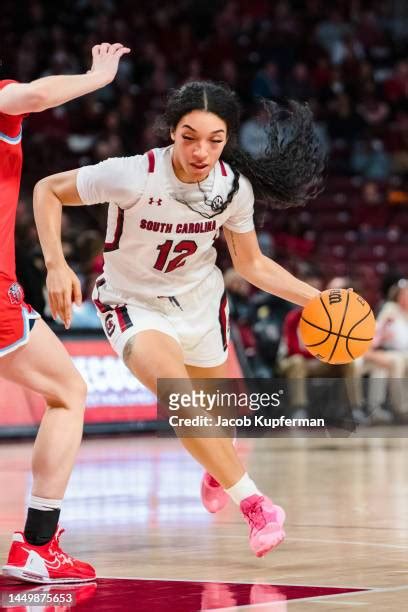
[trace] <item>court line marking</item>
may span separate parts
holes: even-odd
[[[345,596],[350,596],[350,593],[344,593],[340,594],[333,594],[325,596],[320,595],[315,597],[304,597],[296,599],[266,602],[255,604],[247,604],[225,608],[209,609],[201,611],[203,612],[233,612],[237,610],[245,608],[250,610],[254,609],[261,610],[265,608],[267,609],[273,606],[278,606],[296,604],[300,602],[317,603],[324,603],[339,604],[338,601],[328,601],[329,598],[337,598]],[[343,601],[339,602],[343,605]]]
[[[137,577],[133,576],[129,577],[119,576],[97,576],[97,579],[140,580],[152,581],[183,582],[230,584],[240,584],[252,586],[253,585],[278,586],[310,587],[313,588],[327,588],[350,589],[357,589],[363,591],[371,591],[375,590],[375,587],[342,585],[318,585],[307,583],[309,584],[291,584],[287,582],[275,582],[271,583],[263,582],[245,582],[236,580],[232,580],[200,579],[167,578]]]
[[[341,601],[341,605],[363,606],[369,605],[368,604],[368,602],[353,602]],[[319,600],[315,600],[311,602],[313,603],[322,604],[327,604],[338,605],[338,602],[334,601]],[[292,600],[295,602],[296,604],[296,600]],[[370,604],[371,606],[371,601]]]
[[[392,587],[375,589],[371,588],[361,592],[349,593],[333,594],[325,596],[320,595],[315,597],[288,600],[277,602],[268,602],[256,604],[246,604],[242,606],[237,606],[225,608],[212,609],[204,612],[232,612],[241,608],[245,608],[261,610],[267,606],[267,607],[282,605],[283,603],[287,604],[303,602],[316,603],[327,603],[334,604],[338,603],[343,604],[343,601],[339,602],[333,601],[328,601],[329,599],[346,597],[352,595],[365,595],[369,593],[371,595],[376,593],[391,592],[406,590],[408,590],[408,585],[397,587]],[[351,602],[355,605],[362,605],[362,602]],[[350,606],[350,601],[345,604]],[[373,604],[370,600],[368,603]],[[295,587],[299,585],[291,585]],[[363,602],[365,606],[367,602]]]
[[[392,532],[407,532],[408,528],[400,526],[394,527],[367,526],[355,525],[321,525],[317,524],[295,523],[291,523],[287,522],[286,525],[292,528],[320,529],[359,530],[369,531]],[[238,522],[234,523],[238,525]]]
[[[338,544],[357,545],[366,546],[395,549],[408,550],[408,545],[396,545],[392,544],[371,542],[351,541],[336,540],[326,539],[304,538],[299,538],[287,537],[284,542],[309,542],[327,544]],[[237,539],[247,539],[247,536],[235,535],[223,535],[222,538]],[[206,534],[205,538],[206,537],[211,536],[219,538],[219,534]]]
[[[286,538],[287,542],[291,541],[298,542],[311,542],[333,544],[333,543],[338,544],[357,545],[377,547],[406,550],[408,549],[408,545],[397,545],[391,544],[370,542],[352,541],[335,540],[325,539],[303,538]]]
[[[284,542],[309,542],[327,544],[338,544],[355,545],[385,548],[405,550],[408,550],[408,545],[396,545],[392,544],[371,542],[349,541],[325,539],[307,538],[297,538],[287,537]],[[226,534],[221,536],[222,538],[229,539],[247,539],[247,535],[232,535]],[[178,534],[177,536],[178,540],[182,537],[187,538],[197,539],[196,535]],[[217,533],[209,533],[205,535],[206,540],[210,537],[219,539],[220,535]]]

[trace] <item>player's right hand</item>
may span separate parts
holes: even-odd
[[[70,327],[72,316],[72,302],[79,306],[82,302],[82,298],[81,287],[79,279],[70,267],[66,263],[57,267],[48,269],[46,283],[48,294],[51,313],[54,320],[59,316],[63,322],[66,330]]]
[[[113,81],[117,73],[119,62],[122,56],[130,52],[130,48],[125,47],[120,43],[111,44],[107,43],[103,43],[99,45],[95,45],[92,49],[92,55],[93,61],[92,66],[89,72],[93,73],[97,73],[101,75],[103,81],[107,84]]]

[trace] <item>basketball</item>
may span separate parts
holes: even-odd
[[[361,356],[367,351],[374,337],[376,321],[370,305],[359,295],[351,289],[332,289],[324,291],[305,306],[300,322],[299,330],[304,344],[312,355],[324,362],[332,364],[343,364],[348,363]]]

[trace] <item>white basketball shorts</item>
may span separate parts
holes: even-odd
[[[129,295],[115,293],[103,276],[98,279],[92,296],[105,333],[113,348],[121,358],[126,344],[131,337],[142,331],[155,330],[171,336],[178,342],[183,352],[185,364],[200,367],[214,367],[223,364],[228,355],[229,329],[229,316],[228,303],[222,275],[219,269],[215,267],[207,278],[191,291],[176,297],[134,298]]]

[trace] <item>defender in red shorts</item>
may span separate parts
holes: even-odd
[[[131,50],[118,43],[112,45],[105,43],[92,48],[93,61],[91,70],[87,74],[50,76],[25,84],[9,80],[0,81],[0,376],[41,393],[48,403],[34,446],[32,467],[33,471],[33,486],[24,530],[14,534],[7,563],[3,568],[3,574],[25,581],[42,583],[86,581],[95,579],[95,572],[92,566],[77,560],[62,551],[58,542],[62,531],[58,526],[61,505],[82,435],[83,417],[86,395],[86,386],[62,344],[32,308],[24,302],[24,293],[15,276],[14,232],[22,163],[21,139],[23,118],[28,114],[57,106],[107,85],[116,75],[120,58]],[[66,297],[61,289],[61,300],[81,302],[81,290],[78,278],[72,272],[73,294]]]

